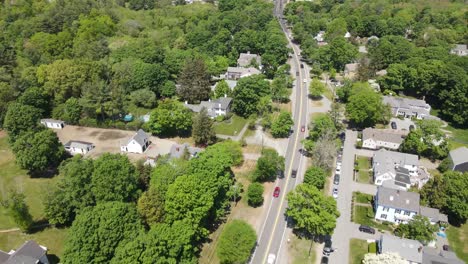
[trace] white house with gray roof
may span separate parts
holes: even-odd
[[[218,116],[223,116],[227,115],[230,111],[230,109],[232,102],[232,98],[228,97],[222,97],[214,100],[204,101],[203,102],[202,100],[200,104],[188,104],[187,101],[184,105],[188,108],[194,112],[198,113],[203,109],[201,108],[206,108],[207,110],[208,115],[212,118],[214,118]]]
[[[375,185],[382,185],[388,181],[406,190],[412,185],[411,177],[418,177],[418,172],[419,160],[417,155],[397,152],[382,149],[375,152],[372,159],[373,179]]]
[[[34,240],[29,240],[24,243],[21,247],[16,250],[11,250],[7,252],[0,250],[0,264],[49,264],[49,261],[47,257],[47,248],[38,244]]]
[[[93,144],[89,142],[72,140],[70,141],[69,141],[65,144],[64,145],[65,150],[69,152],[69,153],[73,155],[78,154],[85,155],[95,147],[94,144]]]
[[[228,67],[225,77],[228,80],[237,80],[241,78],[248,77],[254,75],[261,74],[261,71],[253,67],[243,68],[245,67]]]
[[[429,119],[438,119],[438,118],[430,114],[431,106],[423,100],[406,98],[401,97],[387,96],[383,96],[383,103],[390,105],[393,116],[402,116],[406,118]]]
[[[459,56],[466,56],[468,55],[468,51],[467,46],[466,44],[458,44],[453,48],[451,49],[450,54],[453,54]]]
[[[466,172],[468,171],[468,148],[466,147],[460,147],[458,148],[453,150],[449,152],[449,157],[451,161],[451,169],[455,171]]]
[[[408,133],[408,131],[401,130],[381,129],[367,128],[362,131],[362,147],[370,149],[378,149],[383,148],[392,149],[397,150],[401,144]]]
[[[151,143],[148,134],[146,133],[141,129],[139,129],[136,134],[123,144],[120,146],[122,152],[135,153],[140,153],[138,154],[144,153],[150,144]]]
[[[377,190],[374,201],[375,219],[381,221],[386,221],[398,224],[401,223],[406,223],[419,213],[420,209],[420,194],[413,192],[408,192],[401,190],[397,190],[380,186],[379,186]]]
[[[254,65],[261,66],[261,56],[257,54],[250,53],[250,51],[246,52],[248,53],[240,53],[239,57],[237,61],[237,66],[240,67],[248,67]]]
[[[399,256],[404,259],[411,264],[421,264],[423,260],[423,245],[418,241],[409,239],[401,238],[394,236],[386,234],[382,234],[380,238],[377,242],[378,246],[378,254],[389,253],[398,253]]]

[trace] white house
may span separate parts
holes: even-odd
[[[80,154],[85,155],[95,147],[92,143],[81,141],[68,141],[64,146],[65,150],[67,150],[71,155]]]
[[[416,155],[390,151],[381,148],[380,150],[375,152],[372,159],[372,164],[374,184],[379,185],[383,185],[387,181],[388,181],[402,188],[407,189],[411,186],[413,177],[418,177],[419,168],[418,167],[419,163],[418,156]]]
[[[245,67],[228,67],[226,74],[225,73],[225,78],[229,80],[237,80],[241,78],[248,77],[254,75],[261,74],[261,72],[257,69],[253,67],[243,68]]]
[[[398,224],[401,223],[406,223],[419,213],[420,209],[420,194],[413,192],[408,192],[401,190],[397,190],[380,186],[379,186],[377,190],[374,201],[375,219],[381,221],[386,221]]]
[[[375,149],[385,148],[390,149],[398,149],[401,144],[408,133],[408,131],[384,129],[365,128],[362,133],[362,148]]]
[[[0,250],[0,264],[34,264],[38,263],[43,264],[49,264],[49,261],[47,257],[47,248],[36,243],[35,241],[29,240],[24,243],[21,247],[16,250],[11,250],[7,252]]]
[[[406,118],[429,119],[437,119],[439,118],[430,115],[431,106],[423,100],[398,97],[390,96],[383,96],[383,104],[389,104],[391,108],[393,116],[402,116]]]
[[[123,152],[136,153],[144,153],[150,144],[149,136],[141,129],[139,129],[135,135],[131,138],[128,140],[126,144],[121,145],[121,151]]]
[[[208,115],[212,118],[214,118],[218,116],[224,116],[228,114],[229,113],[232,102],[232,98],[228,97],[224,97],[215,99],[216,100],[203,101],[199,104],[196,105],[192,104],[188,104],[187,101],[184,105],[188,108],[194,112],[198,113],[200,112],[202,108],[206,108],[207,110]]]
[[[322,46],[327,45],[327,42],[325,40],[325,31],[319,31],[315,37],[314,38],[317,42],[318,46]]]
[[[459,56],[466,56],[468,55],[468,51],[467,46],[466,44],[458,44],[453,48],[451,49],[450,53]]]
[[[42,119],[41,118],[40,123],[49,128],[58,129],[63,129],[65,125],[64,121],[52,119]]]

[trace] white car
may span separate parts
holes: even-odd
[[[267,263],[269,264],[273,264],[275,263],[276,255],[274,254],[269,254],[268,256]]]
[[[340,167],[341,170],[341,166],[343,164],[339,161],[337,161],[337,167]]]
[[[333,188],[333,193],[332,194],[333,198],[336,198],[334,199],[338,198],[338,188]]]
[[[303,82],[306,83],[307,83],[307,79],[303,79]]]
[[[335,174],[341,174],[341,166],[337,166],[336,171],[335,169]]]

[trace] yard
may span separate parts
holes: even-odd
[[[354,223],[370,226],[375,228],[379,230],[383,230],[392,231],[392,228],[390,224],[383,224],[379,223],[374,220],[374,215],[373,208],[370,206],[354,205],[353,207],[353,211],[352,218]]]
[[[449,244],[456,253],[458,257],[468,263],[468,223],[466,223],[460,227],[456,227],[452,226],[449,227],[446,232],[448,237],[449,243]]]
[[[48,187],[56,182],[58,177],[50,178],[32,178],[28,176],[26,171],[21,169],[15,164],[14,155],[10,150],[7,142],[7,138],[5,132],[0,132],[0,171],[2,172],[0,178],[0,183],[1,199],[6,198],[8,191],[14,187],[25,194],[27,203],[34,220],[38,222],[44,218],[42,201],[44,192],[45,194]],[[46,246],[49,250],[50,254],[61,255],[63,250],[63,245],[66,235],[66,229],[47,228],[29,235],[24,234],[18,231],[1,233],[0,238],[0,250],[7,251],[16,248],[29,239],[33,239],[40,244]],[[16,226],[4,209],[0,206],[0,230],[11,229],[16,228]]]
[[[358,192],[353,192],[353,201],[356,203],[369,204],[370,206],[373,198],[373,196],[372,195]]]
[[[364,255],[368,253],[368,244],[366,240],[356,239],[354,238],[350,240],[350,250],[349,263],[352,264],[361,264],[363,259],[364,259]]]
[[[450,131],[451,133],[449,140],[451,149],[455,149],[462,146],[468,147],[468,129],[458,129],[448,125],[447,127],[443,128],[442,129]]]
[[[357,170],[357,176],[356,178],[357,182],[364,183],[371,183],[371,170],[370,172],[371,166],[371,162],[370,158],[362,156],[356,156],[356,160],[357,164],[356,168]]]
[[[311,240],[309,240],[305,238],[300,238],[293,234],[292,233],[292,238],[288,246],[288,251],[290,255],[292,263],[295,264],[300,264],[315,263],[316,258],[315,251],[311,246]],[[309,256],[309,252],[310,250],[310,254]]]
[[[224,135],[235,136],[239,134],[242,129],[247,123],[247,119],[241,117],[236,115],[234,115],[228,120],[227,120],[220,122],[216,122],[214,126],[214,131],[215,129],[216,134],[220,134]]]

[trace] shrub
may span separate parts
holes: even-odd
[[[247,196],[248,204],[253,207],[256,207],[262,205],[263,201],[263,197],[264,187],[261,183],[251,183],[253,184],[249,185],[247,192]]]
[[[319,189],[323,189],[325,184],[326,178],[327,177],[326,173],[322,168],[318,167],[311,167],[306,170],[304,177],[304,183],[313,185],[314,186]]]
[[[375,242],[371,243],[368,245],[368,252],[371,253],[377,253],[377,246]]]
[[[372,207],[367,207],[367,217],[370,218],[374,218],[375,215]]]

